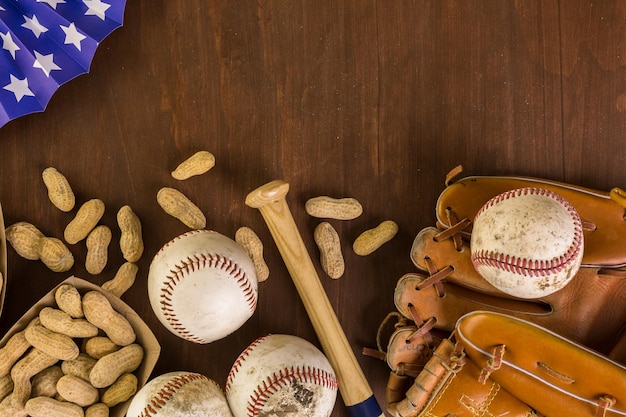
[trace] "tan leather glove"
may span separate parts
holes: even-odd
[[[543,298],[530,300],[513,298],[490,285],[477,273],[471,262],[469,246],[464,240],[458,251],[452,239],[438,240],[439,229],[427,228],[418,233],[412,249],[412,259],[420,272],[406,275],[397,282],[394,297],[396,308],[406,317],[418,323],[435,320],[434,328],[452,331],[457,320],[463,315],[475,310],[486,310],[502,312],[531,321],[607,355],[616,343],[626,319],[626,269],[580,268],[575,277],[562,289]]]
[[[532,408],[501,388],[499,384],[492,380],[480,381],[481,369],[470,359],[465,354],[462,347],[449,339],[444,339],[435,350],[430,360],[426,363],[424,368],[417,376],[402,398],[388,398],[388,412],[395,417],[445,417],[449,416],[464,417],[487,416],[528,417],[536,415]],[[406,382],[392,373],[388,386],[401,385]]]
[[[449,173],[446,185],[437,202],[437,227],[427,227],[418,233],[411,249],[411,258],[418,272],[406,274],[398,280],[394,294],[394,301],[400,318],[385,350],[379,340],[378,356],[385,359],[391,370],[387,394],[389,404],[400,404],[413,379],[420,375],[431,353],[443,340],[451,335],[459,318],[475,311],[489,311],[525,320],[609,357],[618,362],[626,363],[626,250],[625,193],[617,188],[607,193],[548,180],[523,177],[471,177],[453,182],[459,171]],[[563,196],[574,206],[583,221],[585,245],[582,265],[575,276],[563,289],[539,299],[519,299],[506,294],[489,284],[474,268],[469,247],[474,214],[490,199],[503,192],[524,187],[543,187]]]
[[[437,227],[427,227],[418,233],[411,249],[411,258],[418,270],[418,274],[411,274],[399,279],[395,293],[396,308],[406,317],[419,324],[435,318],[434,327],[451,331],[461,315],[479,309],[504,312],[540,325],[605,354],[611,352],[626,324],[626,230],[625,212],[626,198],[621,190],[615,189],[608,193],[548,180],[524,177],[469,177],[453,182],[459,171],[454,169],[448,176],[445,187],[436,204]],[[470,242],[473,217],[487,201],[503,192],[527,186],[546,188],[562,196],[573,205],[585,225],[583,261],[576,276],[563,289],[539,299],[517,299],[502,292],[491,285],[476,271],[471,261]]]
[[[462,346],[465,353],[481,370],[480,380],[492,380],[513,396],[545,416],[614,417],[626,415],[626,368],[583,346],[537,325],[503,314],[481,311],[464,315],[457,324],[454,335],[458,344]]]

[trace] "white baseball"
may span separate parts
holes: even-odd
[[[558,194],[545,189],[530,187],[512,190],[501,194],[488,201],[478,212],[474,221],[470,244],[472,261],[475,268],[484,278],[494,286],[507,294],[526,299],[543,297],[561,289],[575,276],[581,264],[584,248],[584,241],[581,219],[572,205]]]
[[[156,377],[143,386],[135,395],[131,401],[125,417],[203,417],[207,416],[224,417],[233,417],[224,393],[216,382],[201,374],[192,372],[174,371]]]
[[[148,275],[148,294],[151,305],[157,317],[166,328],[179,337],[192,342],[204,344],[223,338],[238,329],[252,316],[256,309],[258,292],[258,284],[253,263],[243,248],[233,240],[215,231],[203,230],[193,230],[178,236],[163,246],[152,259]]]
[[[338,385],[334,371],[324,354],[310,342],[294,335],[272,334],[257,339],[241,353],[233,365],[227,379],[225,388],[226,396],[235,417],[256,417],[267,416],[296,417],[329,417],[333,409],[337,397]]]

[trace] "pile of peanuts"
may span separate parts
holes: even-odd
[[[19,221],[6,228],[6,239],[21,257],[31,260],[40,260],[53,272],[67,272],[74,266],[75,258],[66,244],[73,245],[85,240],[87,249],[85,268],[92,275],[100,274],[108,263],[108,251],[112,236],[111,228],[99,223],[105,212],[105,203],[96,197],[83,203],[78,209],[73,219],[67,224],[63,234],[64,241],[56,237],[46,236],[34,225],[25,221]],[[119,296],[133,284],[137,273],[136,263],[142,256],[144,248],[141,222],[129,205],[123,205],[116,214],[117,222],[121,233],[119,243],[122,254],[126,261],[118,270],[114,278],[104,287]],[[53,205],[62,211],[69,212],[74,209],[76,200],[74,193],[66,177],[54,167],[47,167],[42,173],[43,181],[47,189],[49,198]]]
[[[346,270],[339,236],[335,228],[327,221],[323,221],[314,229],[314,240],[320,250],[320,261],[322,268],[327,275],[334,279],[340,278]],[[351,197],[339,198],[334,198],[327,196],[319,196],[308,199],[305,204],[305,211],[313,217],[339,220],[343,221],[357,219],[363,212],[363,207],[359,201]],[[360,256],[366,256],[371,254],[395,236],[399,229],[397,224],[392,220],[385,220],[375,227],[362,232],[355,240],[352,245],[353,252]]]
[[[130,322],[121,314],[114,309],[106,297],[99,290],[90,290],[82,294],[73,285],[65,283],[59,286],[54,292],[56,305],[43,307],[35,318],[28,323],[24,329],[13,334],[0,350],[0,417],[8,416],[19,417],[105,417],[109,415],[109,409],[128,400],[138,390],[138,380],[134,373],[141,365],[144,357],[143,347],[136,341],[136,334]]]

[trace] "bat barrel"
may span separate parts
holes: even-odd
[[[383,414],[361,369],[323,287],[286,202],[289,184],[281,180],[275,180],[260,187],[250,193],[246,199],[246,205],[259,209],[275,241],[305,308],[324,351],[337,375],[340,394],[353,417],[382,417]]]

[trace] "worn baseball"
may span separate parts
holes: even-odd
[[[271,334],[257,339],[241,353],[233,365],[226,381],[225,392],[234,417],[263,417],[267,416],[296,417],[327,417],[331,415],[337,397],[338,385],[335,373],[326,357],[316,346],[298,336],[278,334]]]
[[[126,417],[203,417],[207,416],[222,417],[233,417],[224,393],[217,383],[211,379],[199,373],[180,371],[175,371],[160,375],[151,380],[138,391],[130,402]]]
[[[148,275],[148,294],[151,305],[158,319],[172,333],[186,340],[201,344],[209,343],[223,338],[237,330],[252,316],[256,309],[258,293],[258,284],[253,262],[242,247],[233,240],[215,231],[203,230],[193,230],[178,236],[163,246],[152,259]]]
[[[572,205],[558,194],[542,188],[528,187],[509,191],[492,198],[478,212],[474,220],[470,244],[472,261],[476,270],[493,286],[510,295],[524,299],[540,298],[560,290],[575,276],[581,264],[584,247],[584,241],[581,219]]]

